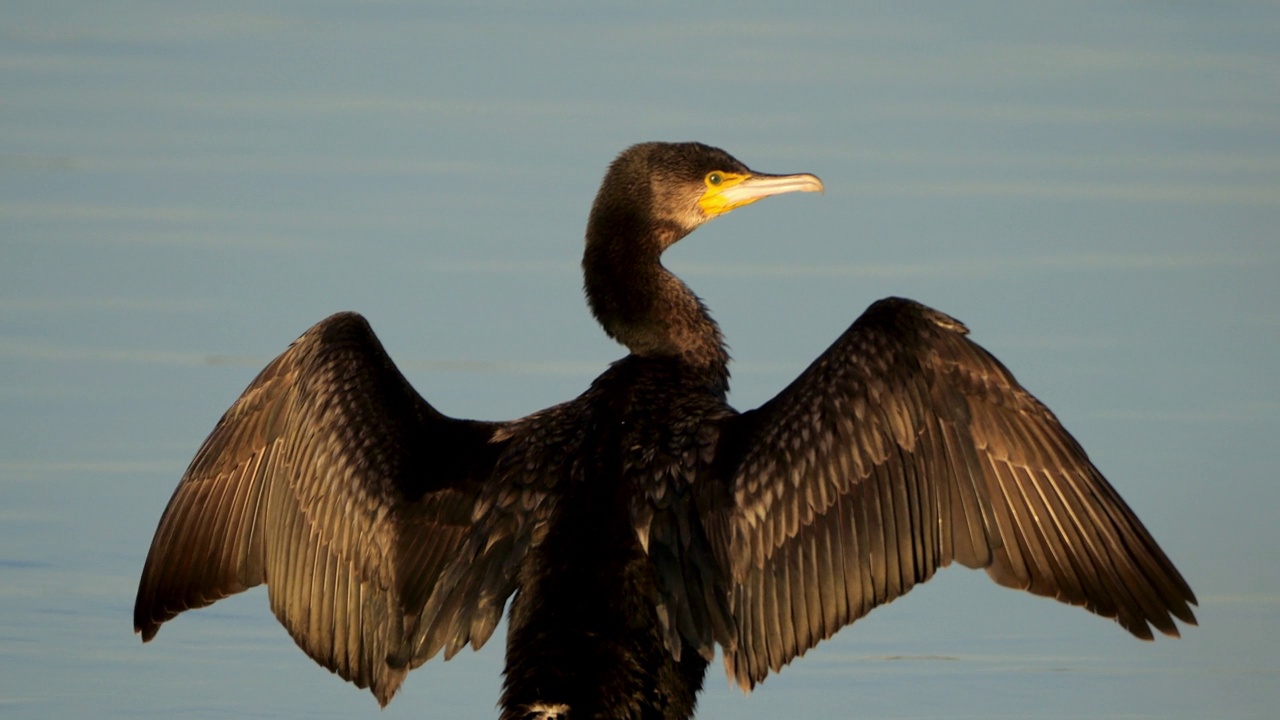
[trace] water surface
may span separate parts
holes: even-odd
[[[500,680],[501,643],[414,671],[389,709],[309,662],[273,620],[261,589],[179,618],[144,647],[130,630],[134,587],[159,513],[200,440],[258,369],[312,323],[339,309],[361,310],[423,395],[448,414],[495,419],[518,416],[576,395],[620,351],[595,328],[582,302],[577,263],[586,211],[607,162],[626,145],[647,139],[698,139],[722,146],[761,171],[814,171],[827,182],[827,195],[778,198],[716,221],[671,252],[668,263],[712,305],[736,356],[733,402],[749,408],[775,394],[877,297],[905,294],[955,314],[1060,416],[1151,529],[1200,595],[1202,624],[1179,641],[1135,642],[1109,620],[993,586],[982,574],[952,570],[839,634],[744,699],[712,669],[699,717],[1020,718],[1270,718],[1280,701],[1280,534],[1277,530],[1280,338],[1280,10],[1273,3],[923,4],[878,11],[836,3],[803,12],[754,3],[628,7],[559,3],[480,10],[463,3],[42,3],[9,6],[0,27],[0,596],[0,714],[13,718],[492,717]]]

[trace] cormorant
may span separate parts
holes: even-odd
[[[713,217],[773,194],[824,189],[817,176],[757,174],[720,149],[696,143],[646,143],[626,149],[610,166],[590,212],[583,265],[589,307],[608,334],[629,349],[576,399],[513,421],[487,422],[446,418],[412,389],[360,315],[339,312],[311,328],[263,370],[225,414],[193,459],[159,522],[138,590],[133,624],[146,642],[176,614],[266,582],[273,611],[301,648],[317,662],[388,703],[407,672],[443,651],[445,658],[487,642],[512,594],[501,718],[689,718],[717,643],[730,678],[746,691],[847,624],[905,593],[953,561],[986,571],[998,583],[1073,604],[1112,619],[1139,638],[1179,634],[1173,618],[1195,625],[1193,592],[1142,524],[1053,415],[951,317],[907,299],[878,300],[791,385],[759,408],[741,413],[727,405],[728,357],[718,328],[697,296],[659,262],[664,250]]]

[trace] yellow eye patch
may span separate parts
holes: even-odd
[[[714,217],[755,201],[758,197],[728,191],[740,184],[752,176],[745,174],[714,171],[707,174],[704,179],[706,190],[699,200],[698,205],[708,217]]]

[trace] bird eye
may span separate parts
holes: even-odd
[[[723,179],[721,174],[717,172],[712,172],[706,177],[706,181],[709,185],[714,186],[720,185]]]

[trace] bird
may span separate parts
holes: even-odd
[[[792,383],[757,408],[739,412],[728,404],[729,358],[720,329],[696,294],[661,263],[663,252],[707,221],[769,196],[825,190],[815,175],[757,173],[724,151],[701,143],[648,142],[629,147],[610,164],[589,213],[582,264],[586,304],[606,333],[628,350],[574,399],[508,422],[459,419],[440,413],[409,384],[361,315],[342,311],[314,325],[264,368],[223,415],[188,466],[159,521],[139,582],[133,625],[146,643],[175,615],[266,583],[271,610],[307,656],[387,704],[412,668],[487,643],[509,605],[501,720],[680,719],[692,717],[709,666],[719,647],[727,677],[747,692],[831,635],[955,563],[986,572],[996,583],[1084,608],[1147,640],[1195,623],[1196,595],[1156,541],[1053,413],[1019,384],[1001,362],[969,338],[964,323],[919,303],[896,296],[876,301]]]

